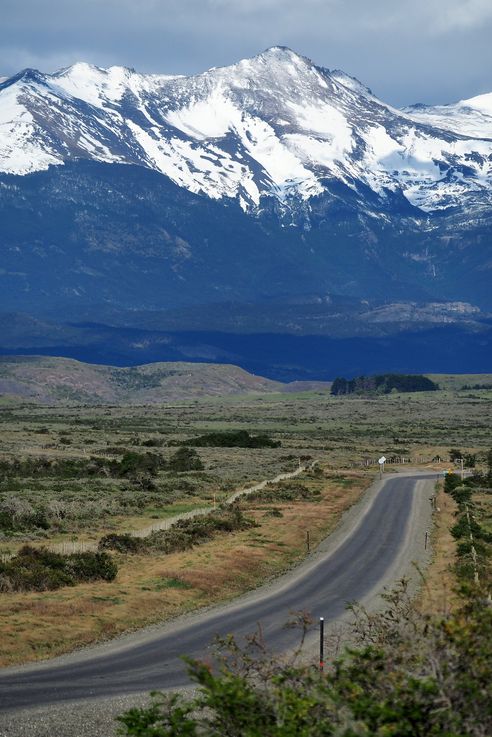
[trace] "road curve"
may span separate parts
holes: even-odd
[[[347,601],[361,600],[387,582],[389,572],[411,541],[413,512],[420,493],[428,495],[429,488],[418,483],[423,479],[433,479],[435,475],[392,477],[383,484],[354,526],[334,550],[315,555],[308,566],[300,566],[301,575],[285,576],[285,582],[261,589],[257,595],[189,618],[139,641],[127,645],[83,651],[67,658],[56,659],[47,663],[0,671],[0,705],[3,710],[20,709],[98,697],[107,697],[179,686],[187,683],[186,671],[180,658],[183,654],[198,656],[205,654],[215,635],[231,633],[239,636],[253,632],[260,621],[268,645],[280,651],[295,645],[299,634],[284,627],[291,611],[308,610],[315,616],[324,616],[327,621],[337,619],[344,613]]]

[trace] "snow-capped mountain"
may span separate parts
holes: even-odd
[[[229,67],[215,68],[195,76],[144,75],[123,67],[104,69],[80,63],[51,75],[28,69],[0,84],[0,172],[23,175],[83,159],[140,166],[162,173],[181,188],[216,199],[235,199],[246,212],[256,213],[269,198],[287,210],[302,203],[309,208],[312,198],[333,192],[333,185],[340,185],[356,197],[362,210],[371,215],[383,215],[393,196],[428,214],[468,205],[478,213],[492,205],[492,94],[441,107],[417,106],[400,111],[380,101],[357,80],[339,71],[329,71],[286,48],[277,47]]]
[[[192,359],[233,361],[258,371],[277,364],[279,350],[288,369],[306,365],[308,351],[319,375],[329,376],[334,359],[350,363],[355,373],[377,370],[431,370],[488,370],[491,337],[492,97],[486,95],[446,106],[396,109],[379,100],[365,85],[339,70],[329,71],[285,48],[277,47],[234,65],[189,77],[141,74],[119,66],[103,69],[81,63],[51,75],[28,69],[0,83],[0,326],[10,326],[11,340],[0,342],[0,352],[39,352],[112,362]],[[320,342],[296,343],[296,336],[329,336]]]

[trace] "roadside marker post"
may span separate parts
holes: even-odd
[[[382,477],[382,475],[384,471],[384,465],[386,461],[386,457],[384,455],[379,458],[378,462],[380,470],[380,480]]]
[[[308,529],[306,532],[306,543],[307,553],[311,552],[310,551],[310,533]]]
[[[320,631],[319,629],[320,634],[319,661],[319,666],[320,672],[324,672],[324,618],[320,617],[319,621],[320,625]]]

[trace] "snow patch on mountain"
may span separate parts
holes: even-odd
[[[64,159],[55,155],[46,147],[40,148],[39,143],[36,139],[36,128],[33,116],[18,100],[15,89],[8,88],[2,92],[0,108],[0,167],[3,172],[18,174],[27,174],[34,171],[45,170],[51,165],[62,164]]]
[[[198,100],[180,109],[168,112],[165,117],[168,123],[177,128],[187,135],[200,140],[211,138],[220,138],[226,135],[232,124],[241,120],[241,112],[224,94],[222,89],[218,86],[205,100]]]

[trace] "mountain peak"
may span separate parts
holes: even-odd
[[[285,79],[315,68],[312,61],[285,46],[272,46],[253,56],[244,58],[234,64],[220,67],[212,67],[204,75],[217,75],[221,77],[233,76],[251,79],[257,78],[261,79],[277,77],[281,77]],[[197,78],[204,76],[198,73]]]
[[[54,74],[53,73],[53,77],[71,76],[75,74],[92,74],[96,72],[104,73],[106,70],[97,66],[84,61],[79,61],[68,66],[63,68]]]
[[[7,78],[3,78],[0,82],[0,89],[4,89],[18,82],[36,83],[41,84],[46,84],[46,77],[39,70],[32,68],[26,68],[11,77]]]
[[[251,66],[255,67],[259,65],[284,67],[289,66],[298,69],[313,68],[314,64],[311,59],[300,54],[285,46],[273,46],[266,49],[255,56],[243,59],[234,66]]]
[[[312,61],[306,57],[294,51],[286,46],[278,45],[269,47],[252,58],[260,58],[284,60],[290,61],[295,60],[301,60],[312,65]]]

